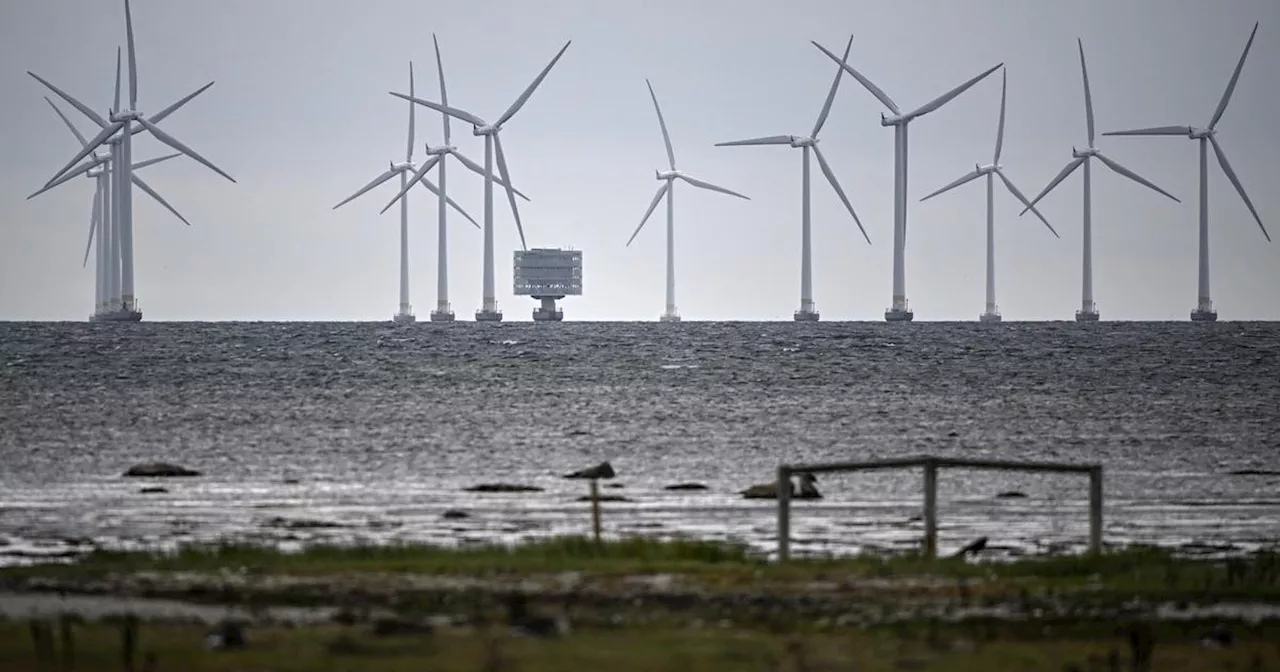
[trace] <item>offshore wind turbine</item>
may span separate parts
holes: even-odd
[[[827,119],[843,74],[843,69],[837,69],[835,77],[813,129],[808,136],[781,135],[718,143],[715,146],[784,145],[802,149],[801,262],[801,285],[800,308],[794,314],[794,321],[819,321],[819,314],[813,301],[811,272],[812,266],[811,256],[810,153],[816,155],[820,167],[828,181],[854,220],[867,242],[872,244],[866,231],[818,146],[818,135]],[[847,61],[853,39],[851,35],[842,60]]]
[[[1266,240],[1270,243],[1270,238],[1255,207],[1244,189],[1217,138],[1217,125],[1224,113],[1236,86],[1246,59],[1260,25],[1256,23],[1223,95],[1207,127],[1175,126],[1156,127],[1103,133],[1104,136],[1185,136],[1199,143],[1199,220],[1198,299],[1196,308],[1190,312],[1190,320],[1198,322],[1213,322],[1217,320],[1217,313],[1212,304],[1210,293],[1208,215],[1208,170],[1207,151],[1211,146],[1224,173],[1237,191],[1262,231]]]
[[[747,196],[690,176],[676,168],[674,154],[669,134],[651,83],[646,78],[646,83],[653,101],[662,133],[669,164],[669,171],[655,171],[656,179],[662,183],[655,194],[642,220],[627,242],[626,246],[630,245],[654,211],[658,204],[665,196],[667,221],[666,232],[666,305],[664,313],[658,318],[663,322],[680,322],[680,317],[675,305],[674,246],[674,215],[673,196],[675,179],[680,179],[694,186],[750,200]]]
[[[994,152],[992,163],[984,166],[975,164],[974,170],[921,199],[922,202],[958,187],[980,177],[985,177],[987,213],[986,220],[986,303],[984,312],[980,316],[980,321],[986,323],[1001,322],[1001,316],[996,304],[995,291],[994,238],[994,178],[998,177],[1010,193],[1036,215],[1055,236],[1059,237],[1056,231],[1006,175],[1000,161],[1003,146],[1006,115],[1007,87],[1007,72],[1002,71],[1002,86],[1000,112]]]
[[[914,315],[908,304],[905,291],[905,245],[908,173],[908,128],[911,121],[938,109],[1004,65],[1000,63],[914,110],[903,113],[899,107],[887,94],[843,60],[817,42],[811,42],[819,49],[837,63],[892,112],[893,117],[881,113],[881,125],[885,127],[893,126],[895,133],[895,178],[893,283],[892,306],[884,312],[886,321],[895,322],[912,321]]]
[[[439,187],[434,185],[421,174],[415,174],[416,164],[412,161],[415,139],[415,106],[410,102],[409,109],[408,138],[405,160],[399,163],[392,161],[388,169],[351,195],[334,206],[335,210],[398,175],[400,179],[402,196],[418,182],[441,198],[441,227],[443,227],[444,208],[446,204],[452,206],[474,225],[479,227],[473,218],[443,192],[443,181]],[[397,323],[412,323],[416,320],[411,307],[409,285],[408,226],[408,199],[401,199],[400,204],[400,250],[399,307],[392,320]],[[452,321],[454,316],[445,297],[431,316],[432,321]],[[409,65],[410,90],[412,95],[415,87],[413,65],[411,61]],[[442,243],[440,257],[442,267],[445,262],[446,250]],[[439,158],[434,156],[426,165],[433,165]],[[383,211],[389,208],[390,204]]]
[[[115,240],[110,203],[111,175],[110,156],[100,156],[95,152],[91,154],[92,165],[82,174],[94,180],[95,187],[88,238],[82,266],[87,265],[88,256],[96,240],[95,271],[95,307],[90,320],[100,320],[119,303],[119,247],[111,242]],[[189,222],[137,175],[132,175],[132,182],[189,226]],[[88,142],[83,135],[57,106],[46,96],[46,101],[83,147]],[[132,167],[136,170],[180,156],[180,154],[170,154],[136,163]],[[49,189],[55,188],[79,175],[70,175],[59,179]],[[28,198],[33,197],[47,190],[42,190]]]
[[[382,209],[383,213],[398,201],[404,206],[404,199],[414,183],[419,181],[429,189],[433,188],[425,177],[427,172],[438,164],[438,249],[437,308],[431,314],[432,322],[452,322],[455,318],[448,299],[446,205],[453,202],[447,196],[446,169],[446,158],[451,155],[469,169],[481,176],[485,175],[484,169],[459,151],[451,142],[450,116],[442,113],[443,123],[443,145],[432,148],[428,142],[425,147],[426,153],[432,157],[414,172],[414,176],[406,184],[402,178],[401,191]],[[442,105],[449,105],[438,41],[433,33]],[[481,226],[463,211],[464,215],[476,228]],[[528,201],[528,197],[513,187],[515,194]],[[415,103],[410,102],[411,122]],[[495,178],[495,182],[506,187],[506,182]],[[414,95],[411,73],[410,97]]]
[[[1090,87],[1082,40],[1078,39],[1084,94],[1088,143],[1084,151],[1072,148],[1072,159],[1062,170],[1031,202],[1024,213],[1046,196],[1075,170],[1083,165],[1082,292],[1081,308],[1076,313],[1076,320],[1080,322],[1094,322],[1099,320],[1099,312],[1093,299],[1091,171],[1090,160],[1096,158],[1113,171],[1176,201],[1180,200],[1148,180],[1104,155],[1095,146],[1095,120]]]
[[[120,311],[111,313],[110,320],[127,321],[141,321],[142,315],[137,307],[134,285],[132,211],[132,135],[146,130],[163,143],[203,164],[232,182],[233,178],[203,157],[157,126],[159,122],[211,86],[211,82],[154,115],[146,116],[137,109],[138,82],[136,53],[130,2],[124,0],[129,74],[129,97],[127,110],[121,110],[118,104],[105,120],[90,108],[36,75],[29,73],[96,123],[102,129],[91,141],[45,184],[44,189],[50,189],[58,179],[68,173],[86,172],[92,162],[76,165],[100,146],[109,145],[112,154],[115,224],[119,235],[121,267]]]
[[[502,314],[497,305],[494,286],[493,187],[494,182],[493,163],[495,151],[501,178],[500,184],[504,184],[523,249],[528,250],[500,138],[500,130],[524,105],[570,45],[569,40],[526,89],[495,122],[490,123],[476,115],[460,109],[395,92],[391,94],[473,124],[473,135],[485,137],[484,190],[484,213],[483,296],[481,308],[476,311],[476,321],[497,322],[502,320]]]

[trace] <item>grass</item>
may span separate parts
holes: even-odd
[[[896,672],[900,670],[985,672],[1131,669],[1132,650],[1124,629],[1096,632],[1041,627],[1003,630],[982,625],[840,631],[768,632],[719,627],[637,628],[581,632],[550,640],[512,636],[500,627],[452,628],[415,636],[375,637],[368,627],[335,625],[293,629],[269,628],[247,630],[248,647],[237,651],[207,651],[203,646],[205,627],[170,625],[142,625],[138,632],[134,669],[183,672],[373,670],[390,672],[428,669],[444,672],[554,672],[607,669],[611,672],[832,671]],[[1210,649],[1197,643],[1199,626],[1178,625],[1155,631],[1149,669],[1164,672],[1234,670],[1246,672],[1280,669],[1280,630],[1240,629],[1229,648]],[[112,622],[74,625],[74,665],[61,670],[124,670],[121,626]],[[0,664],[6,672],[35,672],[56,667],[37,660],[28,623],[0,623]],[[1112,668],[1111,657],[1121,664]]]

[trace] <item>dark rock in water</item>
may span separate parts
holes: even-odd
[[[1028,498],[1027,494],[1021,491],[1014,490],[1012,491],[1007,491],[1001,492],[996,495],[996,499],[1005,499]]]
[[[372,634],[382,637],[412,635],[430,635],[433,631],[432,626],[428,623],[409,620],[397,617],[391,618],[380,618],[373,621],[372,628]]]
[[[300,483],[299,479],[295,478],[286,478],[282,480],[282,484],[289,485],[296,485]]]
[[[620,495],[602,494],[595,499],[600,502],[632,502],[632,500]],[[579,502],[588,502],[592,501],[592,497],[589,495],[584,495],[575,500]]]
[[[469,514],[464,511],[453,509],[443,511],[442,517],[445,519],[459,519],[470,518]]]
[[[609,479],[614,478],[616,474],[613,468],[609,462],[605,461],[593,467],[570,473],[564,476],[565,478],[574,479]]]
[[[161,487],[145,487],[139,490],[140,494],[165,494],[170,493],[168,489]]]
[[[122,475],[126,477],[188,477],[201,476],[200,472],[188,469],[178,465],[160,462],[134,465]]]
[[[1280,470],[1256,469],[1241,469],[1227,472],[1228,475],[1245,476],[1280,476]]]
[[[266,526],[271,527],[294,530],[317,529],[328,529],[345,527],[342,524],[330,521],[301,519],[296,519],[292,520],[279,517],[274,517],[267,521]]]
[[[663,490],[674,491],[694,491],[709,490],[707,485],[700,483],[681,483],[665,486]]]
[[[808,499],[821,499],[822,495],[816,488],[816,477],[810,473],[798,473],[800,484],[799,490],[795,488],[795,483],[789,480],[787,484],[790,489],[790,498],[799,500]],[[778,488],[776,483],[754,485],[739,493],[746,499],[777,499]]]
[[[607,483],[604,487],[612,489],[622,489],[626,487],[624,483]]]
[[[247,642],[242,625],[236,621],[224,620],[217,625],[206,637],[206,647],[213,650],[233,650],[245,648]]]
[[[590,436],[591,432],[584,430],[575,429],[569,431],[564,434],[568,437]]]
[[[953,430],[948,433],[947,436],[951,438],[955,438],[959,436],[958,432]]]
[[[510,493],[533,492],[542,492],[543,488],[532,486],[501,483],[489,483],[463,488],[467,492],[490,493]]]

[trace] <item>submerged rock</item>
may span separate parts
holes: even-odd
[[[489,483],[487,484],[481,484],[464,488],[465,492],[490,493],[510,493],[533,492],[542,492],[544,488],[534,486],[500,483]]]
[[[606,494],[601,494],[595,499],[600,502],[632,502],[633,500],[620,495]],[[577,498],[577,502],[588,502],[592,501],[592,497],[589,495],[584,495]]]
[[[464,519],[470,517],[468,513],[464,511],[455,509],[450,509],[443,512],[442,517],[445,519]]]
[[[797,474],[801,483],[798,491],[793,482],[789,480],[787,484],[790,489],[790,499],[821,499],[823,495],[816,489],[816,477],[809,473]],[[777,482],[773,483],[753,485],[740,493],[747,499],[776,499],[778,492]]]
[[[670,485],[664,487],[664,490],[671,491],[695,491],[708,490],[709,488],[705,484],[699,483],[680,483],[676,484]]]
[[[1029,496],[1021,491],[1013,490],[1011,491],[1007,491],[1001,492],[996,495],[996,499],[1009,499],[1026,498]]]
[[[610,479],[615,477],[616,473],[609,462],[605,461],[593,467],[573,472],[564,476],[565,478],[572,479]]]
[[[161,487],[145,487],[139,490],[140,494],[165,494],[170,493],[168,489]]]
[[[129,468],[123,475],[127,477],[188,477],[201,476],[200,472],[177,465],[163,462],[137,464]]]

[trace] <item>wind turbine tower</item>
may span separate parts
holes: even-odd
[[[1224,113],[1236,86],[1249,51],[1259,27],[1256,23],[1226,89],[1207,127],[1175,126],[1156,127],[1103,133],[1104,136],[1185,136],[1199,143],[1199,221],[1198,300],[1196,308],[1190,312],[1190,320],[1197,322],[1216,322],[1217,313],[1213,306],[1210,294],[1209,231],[1208,204],[1208,151],[1211,146],[1224,173],[1235,188],[1262,231],[1266,240],[1270,243],[1270,238],[1255,207],[1245,191],[1217,138],[1217,125]]]
[[[58,179],[69,172],[88,171],[84,163],[77,169],[77,163],[94,152],[99,146],[108,145],[111,149],[114,222],[119,239],[121,267],[120,310],[110,313],[112,321],[141,321],[142,314],[137,305],[134,285],[132,199],[132,135],[146,130],[163,143],[203,164],[232,182],[232,177],[157,126],[159,122],[211,86],[211,82],[154,115],[148,116],[137,110],[138,83],[136,54],[130,2],[125,0],[125,9],[129,78],[128,110],[122,110],[118,104],[106,120],[86,106],[37,76],[31,74],[100,126],[101,131],[45,184],[45,189],[51,188]]]
[[[826,122],[843,73],[843,69],[837,69],[836,74],[814,127],[808,136],[780,135],[719,143],[715,146],[784,145],[802,149],[801,257],[801,275],[800,308],[794,314],[794,320],[806,322],[818,321],[820,316],[813,301],[812,284],[810,201],[810,153],[814,154],[818,160],[820,168],[862,233],[868,244],[871,242],[862,224],[829,165],[818,147],[818,134]],[[847,60],[853,39],[851,35],[842,60]]]
[[[1095,120],[1090,87],[1082,41],[1078,38],[1084,92],[1088,145],[1084,151],[1072,148],[1072,159],[1052,181],[1031,201],[1028,210],[1046,196],[1077,168],[1083,166],[1082,289],[1081,309],[1076,312],[1076,320],[1080,322],[1097,322],[1100,316],[1093,298],[1092,252],[1091,159],[1096,158],[1113,171],[1180,203],[1176,197],[1141,176],[1104,155],[1095,146]]]
[[[750,200],[747,196],[690,176],[676,168],[673,148],[667,128],[652,86],[646,78],[646,83],[653,101],[662,133],[670,169],[666,171],[655,171],[656,179],[662,183],[655,194],[640,223],[627,242],[626,246],[630,245],[648,220],[661,200],[665,197],[667,221],[666,232],[666,306],[664,312],[659,318],[661,322],[677,322],[681,319],[675,305],[674,242],[674,180],[679,179],[700,188]]]
[[[1002,72],[1002,90],[1000,112],[994,154],[992,163],[987,165],[976,165],[973,171],[921,199],[921,203],[980,177],[985,177],[987,210],[986,223],[986,306],[979,319],[985,323],[999,323],[1002,319],[995,298],[994,223],[994,178],[998,177],[1011,194],[1035,213],[1057,238],[1057,233],[1039,211],[1034,209],[1023,194],[1006,175],[1000,162],[1003,145],[1006,114],[1007,73]]]
[[[941,107],[1004,65],[1000,63],[933,100],[912,111],[903,113],[899,107],[887,94],[843,60],[821,45],[813,41],[815,46],[837,63],[892,112],[893,117],[881,113],[881,125],[895,129],[895,205],[892,306],[885,311],[885,320],[891,322],[912,322],[914,315],[908,304],[905,289],[905,246],[908,170],[908,129],[910,122]]]
[[[494,273],[493,206],[493,186],[494,182],[493,165],[495,152],[501,177],[500,184],[504,184],[521,241],[522,250],[528,250],[522,226],[500,138],[500,130],[525,104],[572,42],[567,42],[525,90],[495,122],[489,123],[475,114],[449,106],[443,102],[437,103],[395,92],[391,94],[473,124],[473,135],[485,138],[484,189],[485,211],[484,215],[483,296],[482,306],[476,313],[476,320],[483,322],[497,322],[502,320],[502,313],[497,306]]]

